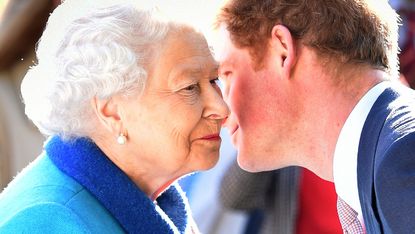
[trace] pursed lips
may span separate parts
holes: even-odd
[[[204,136],[198,139],[203,140],[212,140],[210,141],[220,140],[221,138],[219,134],[220,133],[214,133],[216,134],[211,134]]]

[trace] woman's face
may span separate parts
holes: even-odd
[[[154,173],[177,177],[193,171],[209,169],[215,165],[218,159],[221,140],[219,136],[222,122],[229,114],[228,108],[224,102],[219,88],[217,84],[218,66],[212,57],[204,37],[190,29],[184,29],[170,33],[166,42],[162,44],[161,52],[152,64],[144,92],[141,96],[131,99],[125,104],[122,116],[123,126],[128,135],[128,143],[125,145],[136,160],[132,160],[133,164],[137,163],[137,167]]]

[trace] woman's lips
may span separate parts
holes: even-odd
[[[214,141],[221,140],[221,138],[219,134],[210,134],[212,135],[207,135],[203,137],[202,137],[198,139],[205,140]]]

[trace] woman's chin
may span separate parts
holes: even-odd
[[[215,153],[211,153],[203,156],[203,162],[198,165],[197,171],[205,171],[211,169],[216,165],[219,160],[219,152]]]

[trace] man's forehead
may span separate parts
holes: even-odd
[[[213,39],[211,40],[212,42],[211,49],[213,50],[213,54],[215,59],[220,62],[223,60],[224,54],[229,46],[229,33],[224,25],[222,25],[216,30],[215,30]]]

